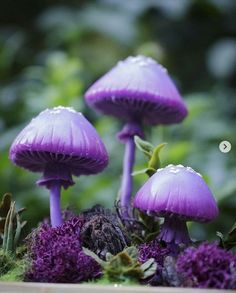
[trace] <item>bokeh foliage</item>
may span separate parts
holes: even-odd
[[[2,1],[0,5],[1,26],[0,31],[0,195],[11,191],[19,205],[27,207],[26,218],[29,230],[47,215],[49,211],[47,190],[35,186],[35,182],[39,175],[30,173],[11,164],[8,158],[9,146],[17,134],[32,117],[45,108],[59,105],[72,106],[78,111],[82,111],[95,126],[103,139],[110,154],[110,166],[100,175],[75,179],[76,185],[63,193],[62,202],[63,206],[69,205],[78,211],[97,203],[111,207],[118,193],[122,166],[123,145],[119,144],[115,136],[123,123],[111,117],[99,115],[86,106],[83,99],[84,92],[88,86],[120,60],[130,55],[145,54],[154,58],[167,67],[180,90],[189,108],[189,116],[182,124],[165,127],[146,127],[146,138],[155,145],[162,142],[168,143],[160,155],[164,166],[169,163],[189,165],[202,173],[218,200],[221,214],[215,223],[204,225],[192,224],[192,235],[197,238],[214,237],[215,230],[228,231],[235,220],[236,210],[236,140],[235,136],[236,116],[236,24],[235,20],[236,5],[234,0],[165,0],[134,0],[130,1],[108,0],[86,1],[73,0],[55,1],[23,0],[21,1]],[[230,153],[222,154],[217,147],[222,140],[229,140],[233,146]],[[145,157],[138,151],[136,170],[142,169],[145,165]],[[146,179],[145,175],[135,176],[135,191]]]

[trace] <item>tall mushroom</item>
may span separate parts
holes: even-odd
[[[183,243],[189,243],[190,240],[186,224],[186,221],[191,221],[206,222],[215,219],[218,215],[218,208],[215,200],[210,190],[200,174],[196,172],[191,168],[180,165],[169,165],[163,169],[158,169],[156,173],[148,179],[148,180],[137,193],[134,199],[134,206],[146,213],[165,218],[161,230],[159,238],[165,242],[178,244]]]
[[[105,114],[117,117],[126,121],[125,125],[117,137],[126,144],[123,165],[123,174],[120,195],[120,205],[126,209],[130,206],[132,188],[132,179],[131,175],[135,157],[135,152],[134,135],[143,136],[142,124],[145,123],[150,125],[165,124],[169,124],[181,122],[187,116],[187,110],[177,89],[168,74],[166,69],[151,58],[143,56],[136,57],[129,57],[123,61],[118,62],[116,66],[98,80],[89,88],[85,94],[85,99],[90,106]]]
[[[61,225],[62,221],[60,203],[61,186],[65,189],[74,184],[72,179],[72,175],[78,176],[83,175],[95,174],[102,171],[108,165],[108,156],[104,145],[95,129],[82,114],[77,112],[71,108],[59,106],[52,109],[48,109],[42,112],[27,125],[18,135],[11,146],[10,151],[10,159],[17,165],[33,172],[43,172],[42,178],[37,181],[37,185],[44,186],[50,190],[50,209],[51,223],[53,227]]]

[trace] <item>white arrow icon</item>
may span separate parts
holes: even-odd
[[[231,143],[228,141],[221,141],[219,145],[219,148],[222,153],[226,153],[230,152],[231,148]]]

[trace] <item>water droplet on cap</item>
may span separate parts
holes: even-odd
[[[201,177],[203,176],[199,173],[195,171],[195,170],[188,166],[186,169],[188,170],[186,171],[192,172],[190,173],[196,174]]]
[[[61,113],[62,110],[65,110],[73,113],[77,113],[76,112],[72,107],[56,106],[58,107],[55,107],[51,109],[47,109],[50,113],[51,114],[57,114]]]
[[[151,64],[157,64],[157,62],[153,59],[152,58],[141,55],[137,55],[139,56],[131,56],[126,59],[126,60],[118,62],[118,66],[120,63],[120,62],[126,62],[134,63],[140,66],[147,66]]]
[[[172,168],[168,171],[171,173],[172,173],[176,174],[180,172],[180,169],[174,168],[172,170]]]
[[[192,173],[196,173],[195,172],[191,167],[187,166],[186,170],[187,168],[187,172],[188,171]]]
[[[198,172],[196,172],[197,175],[201,177],[203,176]]]
[[[168,71],[165,67],[158,63],[158,64],[160,68],[164,73],[168,73]]]

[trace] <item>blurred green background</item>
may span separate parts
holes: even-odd
[[[199,239],[214,237],[216,229],[226,233],[236,219],[236,69],[236,2],[232,0],[212,0],[204,1],[182,0],[132,0],[128,1],[110,0],[85,1],[79,0],[54,1],[50,0],[26,0],[16,1],[1,1],[0,8],[0,179],[0,195],[11,191],[19,206],[27,206],[28,231],[49,213],[47,190],[35,186],[35,182],[41,175],[30,173],[12,165],[8,158],[9,146],[19,131],[38,113],[45,108],[59,105],[72,106],[78,111],[82,111],[95,126],[105,143],[110,155],[110,165],[103,173],[96,176],[77,178],[75,186],[63,192],[62,203],[64,207],[69,204],[77,211],[97,203],[112,207],[118,192],[122,167],[123,145],[119,144],[115,136],[123,123],[113,118],[99,115],[86,106],[83,99],[84,92],[92,83],[120,60],[130,55],[143,54],[153,57],[165,66],[175,81],[189,108],[189,116],[182,124],[165,127],[146,128],[146,138],[154,144],[168,142],[161,156],[163,166],[169,163],[189,165],[203,174],[219,202],[220,216],[214,223],[202,225],[196,224],[191,226],[192,236]],[[229,140],[233,146],[231,152],[227,154],[220,153],[218,146],[221,140]],[[136,171],[144,166],[145,158],[141,153],[137,153]],[[146,176],[136,176],[135,181],[135,191],[146,180]]]

